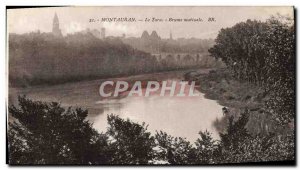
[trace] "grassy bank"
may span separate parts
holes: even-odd
[[[214,123],[215,127],[220,131],[224,131],[229,117],[233,116],[235,120],[246,110],[250,111],[249,121],[247,125],[247,128],[251,134],[266,134],[277,132],[275,133],[285,134],[291,128],[279,128],[272,122],[271,115],[266,112],[265,113],[264,104],[269,98],[269,94],[263,90],[263,88],[247,82],[241,82],[233,78],[230,73],[227,69],[223,68],[223,69],[212,70],[207,74],[201,74],[196,72],[190,76],[186,76],[186,79],[191,80],[195,80],[201,86],[197,89],[204,93],[206,98],[214,100],[217,100],[219,104],[227,108],[228,112],[226,115],[226,112],[221,120],[217,119]]]

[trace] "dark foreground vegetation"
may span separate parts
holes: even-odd
[[[214,140],[211,136],[209,132],[199,132],[199,138],[193,144],[182,138],[173,137],[163,132],[157,132],[154,136],[147,131],[147,126],[144,124],[140,125],[129,120],[122,119],[115,115],[109,115],[107,118],[109,126],[106,133],[100,133],[93,129],[92,124],[85,119],[89,111],[78,108],[74,109],[70,108],[66,109],[62,108],[59,103],[46,103],[30,100],[23,97],[19,97],[19,107],[13,106],[9,107],[9,112],[13,118],[9,121],[8,138],[9,164],[121,164],[210,164],[235,163],[294,160],[294,147],[293,143],[294,135],[292,134],[279,137],[274,134],[265,135],[263,136],[250,134],[245,127],[249,117],[249,112],[245,111],[237,121],[233,121],[233,117],[230,118],[225,132],[220,134],[220,140]]]

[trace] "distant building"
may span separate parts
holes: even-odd
[[[57,14],[55,13],[53,21],[53,25],[52,30],[53,35],[58,36],[62,36],[62,33],[59,26],[59,20]]]
[[[151,39],[154,40],[160,40],[161,39],[158,35],[156,31],[152,31],[152,32],[150,36]]]
[[[105,28],[103,26],[101,29],[101,38],[104,39],[106,35],[105,34]]]
[[[150,36],[148,32],[147,31],[143,31],[141,38],[141,39],[148,40]]]
[[[161,38],[157,33],[156,31],[152,31],[151,36],[145,29],[142,34],[140,39],[140,43],[137,45],[139,49],[145,51],[145,52],[154,53],[159,53],[160,51],[160,46]]]

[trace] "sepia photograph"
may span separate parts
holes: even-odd
[[[6,70],[7,88],[6,111],[7,165],[100,165],[168,166],[181,165],[212,166],[229,165],[233,166],[246,165],[296,165],[295,135],[296,123],[296,59],[295,10],[294,6],[90,6],[28,7],[6,6]]]

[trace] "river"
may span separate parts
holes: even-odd
[[[175,137],[183,137],[192,142],[194,142],[199,136],[198,132],[207,130],[212,133],[213,138],[217,139],[219,138],[218,133],[213,125],[214,120],[222,118],[222,106],[215,101],[214,100],[206,99],[202,93],[198,91],[194,91],[200,95],[196,97],[178,97],[162,96],[154,94],[147,97],[128,96],[124,97],[109,99],[104,99],[99,96],[99,86],[104,80],[94,80],[92,81],[86,81],[53,86],[35,87],[19,89],[10,88],[10,102],[15,103],[16,94],[25,94],[26,96],[35,100],[50,101],[58,101],[64,106],[68,106],[81,107],[89,109],[88,119],[93,123],[94,128],[100,131],[106,131],[107,125],[107,121],[106,119],[108,114],[114,114],[118,115],[122,118],[128,118],[135,122],[141,123],[144,122],[149,125],[148,130],[154,134],[157,131],[161,130]],[[156,80],[181,81],[184,71],[177,71],[175,72],[169,72],[150,74],[110,79],[114,81],[119,80],[133,81],[138,80]],[[207,70],[202,70],[200,71],[207,72]]]

